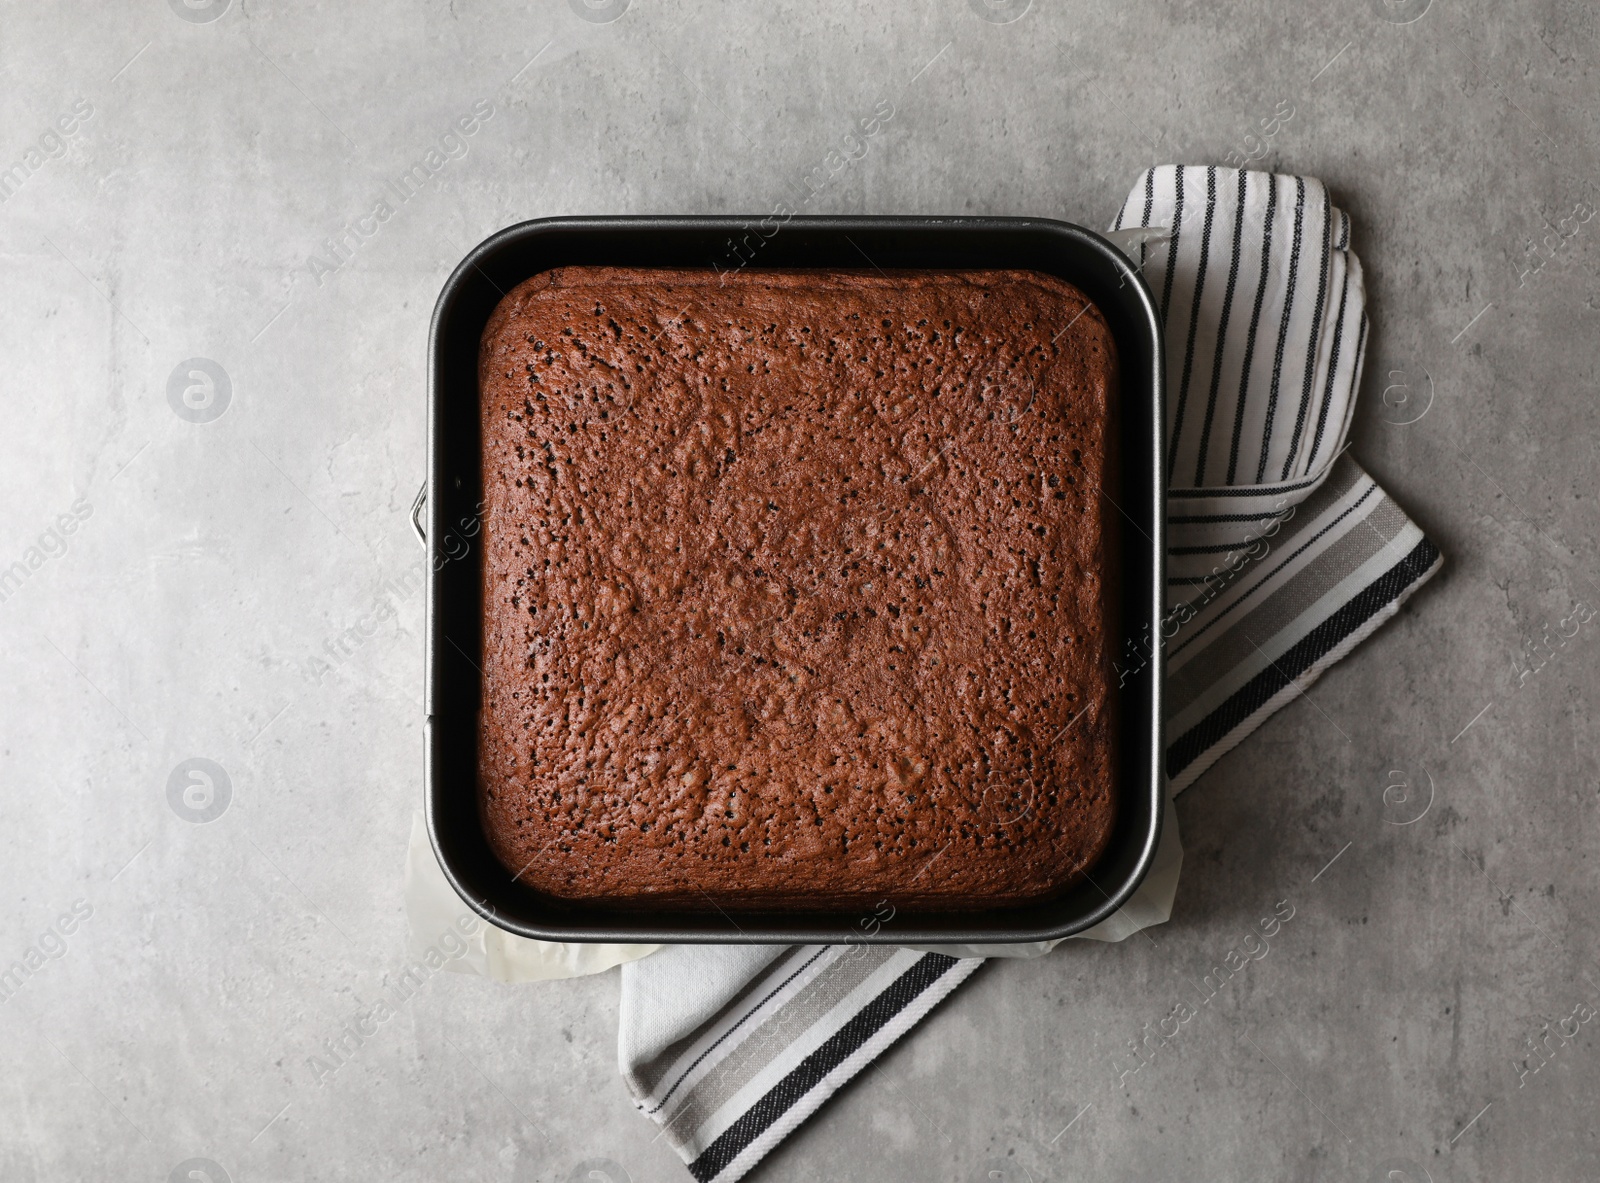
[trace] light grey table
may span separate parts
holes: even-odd
[[[1447,552],[1447,569],[1390,624],[1180,799],[1186,868],[1172,923],[1117,946],[1076,945],[1038,962],[991,965],[767,1161],[763,1180],[976,1180],[994,1162],[1008,1179],[1375,1179],[1403,1159],[1441,1180],[1591,1177],[1597,1154],[1596,877],[1600,816],[1594,736],[1600,620],[1563,639],[1561,622],[1600,603],[1593,454],[1600,222],[1562,223],[1596,192],[1600,29],[1590,4],[1432,0],[1344,0],[1324,5],[1040,1],[979,13],[966,1],[760,5],[637,0],[621,14],[552,3],[121,5],[11,2],[0,17],[0,298],[5,394],[0,466],[2,966],[24,966],[0,986],[0,1178],[164,1180],[184,1159],[209,1158],[236,1179],[564,1179],[585,1159],[609,1159],[635,1181],[688,1179],[652,1125],[633,1111],[615,1070],[616,976],[522,988],[440,973],[325,1079],[309,1063],[350,1017],[388,991],[405,957],[399,873],[420,790],[421,594],[405,577],[421,557],[406,514],[424,472],[424,336],[435,293],[464,250],[504,224],[555,213],[764,211],[812,183],[818,212],[1005,213],[1107,223],[1139,169],[1156,161],[1224,162],[1233,153],[1324,178],[1354,219],[1374,317],[1356,453]],[[1295,912],[1265,954],[1135,1074],[1126,1050],[1282,900]],[[829,152],[884,99],[895,112],[862,160],[828,176]]]

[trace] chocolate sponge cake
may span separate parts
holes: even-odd
[[[639,905],[835,908],[884,899],[915,906],[980,908],[1048,897],[1079,878],[1108,843],[1115,813],[1109,663],[1112,606],[1105,578],[1116,510],[1099,490],[1110,474],[1117,371],[1112,335],[1099,311],[1069,283],[1031,272],[680,271],[575,267],[539,274],[504,297],[482,336],[483,628],[479,764],[480,811],[492,849],[521,882],[561,900]]]

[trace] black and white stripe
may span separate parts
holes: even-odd
[[[1272,257],[1271,253],[1278,189],[1274,178],[1268,178],[1266,214],[1262,221],[1262,244],[1260,250],[1260,275],[1256,285],[1253,307],[1245,342],[1244,360],[1240,368],[1238,397],[1234,412],[1228,463],[1224,483],[1231,485],[1234,481],[1250,382],[1254,365],[1256,339],[1270,276]]]
[[[1348,346],[1363,322],[1365,296],[1359,264],[1349,250],[1349,219],[1315,178],[1163,165],[1140,177],[1118,219],[1139,210],[1141,226],[1170,229],[1167,250],[1152,252],[1145,272],[1166,317],[1167,368],[1176,383],[1168,398],[1168,468],[1173,487],[1212,487],[1295,478],[1327,463],[1329,431],[1342,428],[1353,399],[1359,354]],[[1203,409],[1190,406],[1196,373],[1204,374],[1210,360]],[[1226,273],[1220,297],[1207,279]],[[1232,229],[1216,234],[1219,210]],[[1284,416],[1292,417],[1287,431],[1279,427]]]
[[[624,974],[623,1021],[618,1040],[625,1080],[639,1108],[655,1120],[697,1181],[735,1181],[848,1080],[906,1032],[982,964],[982,960],[880,946],[830,945],[759,950],[680,946],[666,948]],[[662,1033],[648,1030],[645,1015],[678,1009],[685,1001],[710,1003],[688,1011],[696,1017],[680,1038],[662,1044]],[[689,991],[704,995],[691,999],[676,997]]]
[[[1237,187],[1234,202],[1235,220],[1228,279],[1224,295],[1216,310],[1214,342],[1212,349],[1212,374],[1204,423],[1195,449],[1193,486],[1202,486],[1222,375],[1224,351],[1228,344],[1227,332],[1239,275],[1247,205],[1249,172],[1241,169],[1237,174]],[[1180,469],[1175,457],[1169,468],[1169,487],[1183,487],[1185,483],[1179,476],[1180,471],[1187,471],[1187,465]]]
[[[1310,406],[1319,347],[1323,337],[1322,326],[1332,252],[1331,237],[1333,232],[1331,201],[1324,190],[1322,215],[1324,244],[1319,253],[1319,275],[1315,305],[1311,320],[1315,330],[1307,333],[1307,353],[1303,368],[1301,396],[1297,409],[1294,429],[1278,480],[1287,480],[1293,465],[1293,458],[1298,449],[1301,435]],[[1257,479],[1264,479],[1268,451],[1264,447],[1262,455],[1262,466]]]
[[[982,963],[973,959],[961,960],[935,953],[923,953],[883,990],[850,1014],[819,1046],[782,1077],[688,1163],[689,1172],[702,1183],[723,1177],[736,1178],[744,1172],[726,1173],[746,1155],[752,1164],[820,1104],[822,1098],[807,1106],[822,1085],[857,1059],[868,1062]]]
[[[1210,246],[1217,200],[1217,169],[1213,166],[1207,168],[1207,186],[1200,245],[1195,273],[1193,298],[1188,314],[1183,363],[1169,433],[1168,472],[1173,470],[1178,442],[1182,435],[1187,407],[1201,305],[1210,253]],[[1169,268],[1169,281],[1176,272],[1176,266]],[[1170,333],[1173,329],[1168,315],[1166,331]],[[1173,239],[1173,253],[1177,251],[1177,240]]]
[[[1187,602],[1195,610],[1167,643],[1168,771],[1172,792],[1181,791],[1281,705],[1398,610],[1401,603],[1443,562],[1436,548],[1346,452],[1309,496],[1267,521],[1279,524],[1269,532],[1258,529],[1252,547],[1232,547],[1221,564],[1224,572],[1197,595],[1192,587],[1169,586],[1170,600]],[[1210,562],[1217,556],[1170,553],[1172,566]]]

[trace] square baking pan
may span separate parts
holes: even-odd
[[[794,217],[785,221],[756,217],[604,217],[540,219],[505,229],[476,247],[452,273],[438,300],[430,329],[428,477],[423,503],[427,552],[425,790],[429,834],[444,874],[474,912],[511,933],[548,941],[703,943],[808,943],[955,944],[1032,942],[1069,936],[1103,921],[1133,894],[1155,856],[1163,811],[1162,659],[1158,636],[1164,593],[1163,353],[1159,313],[1145,283],[1126,256],[1093,231],[1057,220],[982,217]],[[1088,876],[1050,900],[977,911],[897,908],[888,923],[853,911],[683,909],[581,905],[552,898],[516,881],[492,852],[481,824],[476,783],[481,632],[481,431],[477,366],[482,332],[498,301],[517,284],[545,270],[568,265],[685,268],[1022,269],[1055,275],[1078,287],[1098,306],[1112,330],[1119,354],[1120,480],[1109,496],[1124,519],[1119,569],[1105,583],[1119,599],[1120,634],[1107,639],[1117,666],[1111,692],[1118,696],[1117,818],[1110,843]]]

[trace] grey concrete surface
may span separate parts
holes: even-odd
[[[1448,567],[1406,610],[1180,799],[1187,863],[1172,923],[1117,946],[1076,945],[1035,963],[992,964],[769,1159],[760,1180],[1096,1179],[1592,1179],[1597,1159],[1600,799],[1595,748],[1600,619],[1564,639],[1560,622],[1599,604],[1594,416],[1600,220],[1528,254],[1580,201],[1598,205],[1600,15],[1582,0],[1338,0],[1325,4],[1034,1],[1015,21],[984,20],[967,0],[752,5],[635,0],[614,21],[583,20],[568,1],[380,4],[6,2],[0,17],[0,169],[12,169],[0,215],[0,567],[24,564],[0,605],[0,965],[33,964],[0,1005],[0,1179],[166,1179],[193,1157],[221,1163],[231,1179],[566,1180],[584,1160],[609,1159],[637,1183],[689,1177],[628,1100],[615,1069],[616,976],[517,988],[441,973],[325,1080],[309,1061],[404,965],[401,858],[420,792],[421,594],[396,583],[420,558],[406,512],[424,472],[424,362],[428,313],[465,249],[505,224],[552,213],[764,211],[793,194],[881,98],[896,106],[883,134],[809,203],[818,212],[988,212],[1107,223],[1138,170],[1154,161],[1223,162],[1232,152],[1324,178],[1354,218],[1374,316],[1356,453],[1447,552]],[[1125,1049],[1281,900],[1295,917],[1206,1012],[1134,1075]],[[324,644],[357,625],[373,635],[334,662]],[[387,186],[420,161],[429,179],[403,202]],[[387,195],[391,216],[358,226]]]

